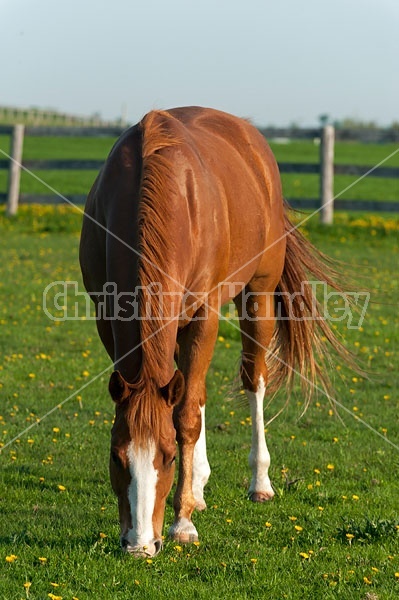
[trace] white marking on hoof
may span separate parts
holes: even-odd
[[[258,388],[256,392],[245,390],[249,401],[251,413],[252,425],[252,437],[251,450],[249,456],[249,462],[252,472],[252,477],[248,493],[251,500],[255,502],[263,502],[272,498],[274,494],[268,474],[268,470],[270,465],[270,455],[267,448],[264,429],[263,401],[265,393],[265,383],[263,377],[259,377]]]
[[[201,429],[199,439],[198,439],[194,449],[193,468],[192,489],[196,505],[196,510],[203,510],[207,507],[204,498],[204,488],[209,478],[211,470],[207,457],[206,446],[205,415],[205,406],[200,408],[201,414]]]
[[[170,538],[176,541],[180,541],[182,543],[188,543],[198,541],[198,533],[192,521],[186,518],[180,517],[170,528],[168,534]]]
[[[271,491],[274,493],[267,492],[249,492],[249,498],[252,502],[257,503],[261,503],[269,501],[273,498],[275,492]]]

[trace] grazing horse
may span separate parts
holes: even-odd
[[[211,472],[206,453],[205,428],[206,376],[217,337],[220,306],[232,299],[237,307],[242,339],[241,377],[252,415],[252,441],[249,459],[252,476],[248,494],[255,503],[271,499],[274,494],[268,474],[270,458],[264,435],[263,399],[299,372],[309,391],[316,377],[325,378],[322,359],[325,337],[339,350],[339,344],[320,314],[308,278],[309,274],[336,287],[320,257],[291,224],[283,199],[278,167],[266,140],[249,122],[212,109],[191,107],[151,112],[122,135],[112,149],[89,194],[86,205],[80,245],[80,260],[84,283],[96,307],[98,333],[114,365],[108,388],[115,403],[115,418],[111,434],[110,481],[118,499],[122,548],[137,556],[154,556],[161,548],[165,503],[174,479],[176,441],[179,448],[179,472],[174,502],[175,518],[168,535],[181,543],[199,539],[191,517],[194,509],[205,509],[204,487]]]

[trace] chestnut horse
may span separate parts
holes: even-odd
[[[175,518],[168,535],[181,543],[199,539],[191,514],[206,507],[203,492],[210,473],[205,440],[205,379],[217,337],[220,306],[232,298],[238,310],[242,341],[241,377],[252,415],[252,442],[249,461],[252,472],[249,495],[255,503],[271,499],[274,494],[268,474],[270,459],[264,435],[263,400],[266,392],[271,393],[299,372],[309,390],[316,377],[325,375],[321,360],[323,335],[339,350],[339,345],[319,313],[311,287],[307,282],[308,274],[334,285],[320,257],[290,223],[283,200],[278,166],[264,137],[246,121],[212,109],[191,107],[151,112],[121,136],[112,149],[87,198],[80,247],[80,260],[84,283],[96,306],[98,333],[115,367],[108,386],[115,405],[115,418],[111,436],[110,475],[112,486],[118,498],[122,548],[138,556],[153,556],[161,549],[165,502],[173,484],[177,441],[179,449],[179,472],[174,502]]]

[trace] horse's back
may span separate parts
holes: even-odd
[[[277,274],[271,278],[278,280],[283,266],[285,245],[284,236],[284,213],[280,177],[275,159],[265,139],[256,128],[247,121],[223,112],[199,107],[176,108],[161,114],[166,126],[174,129],[174,135],[182,142],[169,150],[178,169],[185,171],[185,185],[183,203],[187,202],[191,221],[191,229],[197,233],[197,246],[199,261],[218,264],[221,269],[215,271],[215,278],[228,279],[230,274],[234,274],[234,281],[246,282],[255,275],[266,276],[272,271]]]
[[[87,248],[83,262],[94,261],[99,279],[105,280],[105,245],[115,246],[118,237],[126,244],[117,244],[118,258],[112,268],[113,273],[129,260],[137,265],[138,255],[128,251],[131,246],[139,253],[139,215],[143,205],[143,181],[150,178],[147,172],[154,168],[155,175],[151,183],[153,196],[146,204],[150,206],[149,215],[161,214],[170,239],[169,265],[159,265],[162,269],[167,268],[173,277],[179,273],[183,285],[195,290],[212,288],[233,273],[235,281],[247,282],[254,276],[268,276],[270,271],[276,271],[277,281],[284,259],[284,241],[277,241],[284,236],[283,204],[279,172],[271,151],[264,137],[247,121],[217,110],[198,107],[186,107],[148,113],[141,122],[124,133],[115,144],[88,198],[82,240],[83,249]],[[156,162],[164,157],[167,165],[163,172],[167,182],[156,172]],[[98,253],[100,260],[95,260],[93,249]],[[107,237],[106,230],[112,230],[112,235]],[[120,260],[122,254],[126,255],[126,260]]]

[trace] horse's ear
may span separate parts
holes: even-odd
[[[120,403],[128,397],[129,393],[129,388],[128,384],[119,371],[114,371],[111,375],[109,383],[109,391],[112,398],[115,403]]]
[[[170,382],[165,386],[161,388],[161,393],[167,404],[170,407],[174,406],[180,402],[183,396],[185,389],[185,382],[184,377],[181,371],[177,369],[174,374]]]

